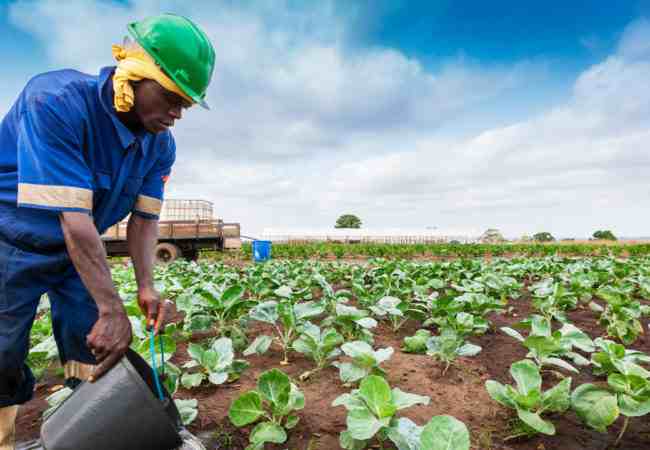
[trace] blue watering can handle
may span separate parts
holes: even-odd
[[[156,362],[155,341],[154,328],[153,330],[153,326],[150,331],[150,350],[152,365],[153,376],[155,381],[156,387],[160,400],[163,401],[165,399],[160,382],[158,374]],[[161,358],[163,362],[162,370],[164,375],[164,352],[163,347],[162,338],[159,339],[160,344],[160,348]]]

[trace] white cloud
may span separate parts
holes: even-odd
[[[603,223],[628,234],[644,234],[648,217],[648,189],[646,181],[650,160],[647,144],[650,139],[650,90],[647,81],[650,76],[650,54],[646,37],[650,32],[650,25],[646,20],[631,24],[623,35],[618,51],[602,62],[584,71],[576,80],[572,96],[566,103],[535,118],[505,127],[486,131],[475,137],[441,147],[434,136],[409,153],[396,153],[353,163],[340,175],[339,184],[350,178],[361,180],[359,186],[370,193],[392,190],[396,202],[411,204],[416,212],[424,216],[428,207],[433,206],[445,215],[462,221],[480,210],[483,224],[494,223],[512,234],[535,230],[534,225],[562,234],[577,233],[587,234]],[[498,223],[494,218],[507,217],[507,222]],[[523,216],[516,222],[512,215]]]
[[[265,227],[330,225],[341,212],[357,212],[368,226],[499,227],[511,235],[547,230],[560,234],[585,235],[604,225],[626,234],[645,234],[644,224],[649,218],[645,177],[650,161],[647,145],[650,121],[650,23],[643,19],[627,27],[614,54],[577,76],[570,99],[540,115],[464,138],[440,137],[439,126],[463,119],[463,113],[487,100],[501,98],[510,88],[528,83],[533,90],[543,68],[525,61],[508,66],[486,67],[458,57],[434,72],[395,49],[349,49],[344,41],[346,22],[327,1],[297,10],[279,2],[257,2],[254,7],[233,7],[231,2],[146,1],[122,5],[101,1],[47,1],[14,3],[10,10],[13,23],[38,37],[46,49],[50,67],[69,66],[92,72],[110,63],[110,45],[123,36],[125,23],[162,10],[191,14],[207,31],[217,47],[217,70],[208,96],[212,111],[190,110],[175,132],[179,153],[168,195],[207,198],[215,202],[217,212],[227,220],[241,220],[245,229],[258,231]]]

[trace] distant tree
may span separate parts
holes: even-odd
[[[498,243],[505,242],[505,239],[501,233],[498,229],[491,229],[486,230],[480,238],[480,241],[484,243]]]
[[[593,233],[593,237],[594,239],[603,240],[609,240],[616,241],[617,239],[615,235],[613,234],[611,230],[599,230]]]
[[[521,236],[520,239],[521,242],[530,242],[532,241],[532,237],[529,235],[525,234]]]
[[[357,229],[361,228],[362,222],[356,215],[350,214],[344,214],[339,217],[336,222],[335,228],[352,228]]]
[[[555,241],[555,238],[548,232],[540,232],[533,235],[533,240],[539,242],[550,242]]]

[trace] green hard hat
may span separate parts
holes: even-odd
[[[128,24],[129,33],[134,38],[186,95],[207,109],[207,104],[204,100],[207,88],[211,80],[215,62],[215,51],[207,35],[197,26],[187,18],[172,14],[163,14]]]

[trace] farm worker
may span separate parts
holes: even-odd
[[[132,331],[123,303],[115,288],[100,235],[131,213],[128,225],[128,247],[137,280],[139,305],[156,332],[163,322],[166,306],[153,286],[152,264],[164,187],[175,159],[175,142],[169,129],[182,115],[183,110],[197,103],[207,107],[204,98],[214,69],[215,53],[208,36],[187,18],[166,13],[127,25],[132,39],[112,49],[118,66],[102,68],[97,77],[69,69],[41,74],[30,80],[0,124],[0,331],[0,450],[13,449],[16,407],[32,398],[35,377],[25,363],[28,352],[30,331],[41,295],[49,295],[54,333],[67,384],[74,384],[84,379],[97,379],[121,359],[131,343]]]

